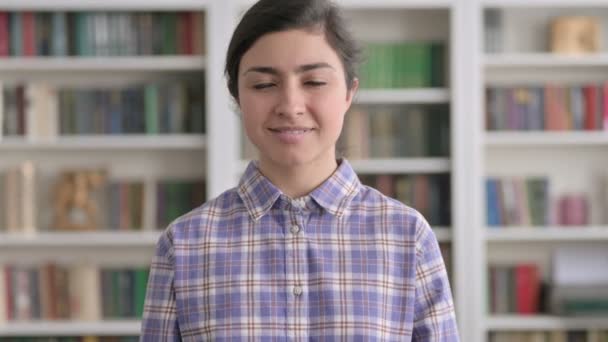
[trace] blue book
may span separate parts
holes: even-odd
[[[67,55],[67,35],[66,12],[53,12],[52,15],[52,31],[51,48],[53,56],[63,56]]]

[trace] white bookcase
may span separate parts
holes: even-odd
[[[548,316],[525,317],[488,315],[486,308],[488,263],[499,261],[535,260],[543,266],[543,277],[548,269],[551,249],[561,244],[607,244],[608,226],[595,211],[590,227],[571,228],[547,227],[541,231],[527,226],[490,230],[485,227],[485,175],[525,175],[531,173],[547,173],[555,183],[554,190],[573,188],[582,190],[594,188],[589,175],[594,170],[608,170],[608,132],[531,133],[527,132],[485,132],[484,88],[489,85],[534,84],[554,81],[559,82],[608,81],[608,5],[605,0],[356,0],[338,0],[344,7],[358,39],[366,41],[441,40],[447,42],[447,88],[372,90],[361,90],[355,100],[361,104],[449,103],[451,137],[450,158],[402,158],[353,160],[352,164],[360,174],[451,173],[451,227],[433,227],[440,241],[452,243],[452,283],[462,341],[483,342],[491,331],[574,329],[608,329],[608,318],[570,319]],[[161,177],[206,177],[209,198],[235,185],[246,164],[240,150],[242,135],[239,117],[226,89],[223,71],[226,48],[237,20],[251,0],[177,0],[72,1],[0,0],[0,11],[87,10],[147,11],[200,10],[206,13],[206,55],[202,57],[161,56],[157,57],[51,58],[0,58],[0,82],[48,80],[73,84],[96,82],[102,84],[188,75],[204,77],[206,88],[206,136],[179,135],[161,136],[100,136],[62,137],[49,141],[6,138],[0,140],[0,170],[25,160],[38,161],[40,173],[76,166],[108,165],[115,177],[146,179],[149,183]],[[0,235],[0,263],[20,262],[41,263],[50,260],[69,263],[77,260],[111,266],[148,265],[159,233],[152,227],[146,227],[143,233],[43,233],[28,236]],[[555,56],[546,52],[547,37],[543,32],[547,19],[554,15],[567,13],[593,14],[603,19],[604,53],[579,58]],[[138,321],[59,322],[0,322],[0,336],[119,335],[138,335]],[[484,10],[495,7],[503,11],[504,40],[502,53],[484,54]],[[154,209],[154,196],[148,196],[145,206]],[[153,217],[147,217],[144,222],[153,222]]]
[[[606,64],[608,5],[605,1],[513,0],[480,0],[470,2],[466,8],[468,40],[466,44],[471,56],[463,68],[468,72],[470,84],[466,91],[467,107],[471,113],[469,135],[465,142],[471,149],[468,159],[471,164],[470,183],[472,191],[471,205],[475,214],[469,218],[473,228],[468,243],[472,267],[470,294],[473,298],[469,303],[474,309],[469,317],[473,321],[468,332],[472,341],[486,341],[490,332],[514,332],[568,330],[608,330],[608,317],[569,318],[543,314],[529,316],[513,315],[491,315],[488,309],[488,266],[492,264],[507,264],[521,262],[533,262],[539,265],[542,280],[550,280],[553,251],[560,246],[608,246],[608,223],[603,215],[607,204],[597,194],[601,175],[608,169],[608,133],[584,131],[543,132],[535,131],[485,131],[485,88],[493,86],[516,86],[529,85],[542,86],[549,83],[568,85],[608,81]],[[545,174],[550,181],[550,195],[573,191],[588,193],[591,207],[590,225],[582,227],[561,227],[557,226],[535,227],[487,227],[485,181],[486,176],[511,176],[526,177]],[[587,56],[560,56],[549,53],[549,19],[562,15],[592,15],[600,20],[602,28],[602,52]],[[502,36],[499,51],[488,53],[484,47],[484,17],[489,9],[501,11],[502,19]]]

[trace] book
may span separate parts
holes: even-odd
[[[559,246],[554,249],[553,256],[552,271],[553,279],[552,283],[557,286],[561,286],[604,285],[608,284],[608,249],[602,246],[567,246]]]

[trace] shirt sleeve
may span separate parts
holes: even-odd
[[[459,338],[452,296],[446,270],[436,237],[425,219],[420,216],[416,234],[416,281],[414,319],[412,341],[419,342],[458,342]]]
[[[176,312],[176,304],[174,284],[174,270],[175,262],[173,242],[170,229],[168,229],[161,236],[157,245],[156,253],[152,260],[145,301],[141,331],[140,341],[144,342],[165,341],[181,341],[178,322]]]

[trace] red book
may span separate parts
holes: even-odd
[[[517,306],[517,313],[522,314],[533,314],[538,313],[539,303],[540,281],[539,272],[537,266],[533,264],[520,264],[515,267],[516,294]]]
[[[0,56],[9,56],[10,52],[10,45],[9,22],[9,16],[7,12],[0,12]]]
[[[608,130],[608,82],[605,82],[603,88],[603,105],[604,103],[603,110],[603,130]]]
[[[194,24],[195,16],[193,12],[186,12],[183,19],[185,24],[185,35],[184,39],[186,43],[186,47],[185,54],[191,55],[195,54],[194,47],[194,31],[196,26]]]
[[[5,296],[6,302],[6,308],[7,320],[15,320],[15,313],[13,309],[14,305],[13,300],[14,293],[13,292],[13,285],[12,287],[13,281],[12,277],[14,272],[12,271],[13,267],[6,265],[2,271],[5,272],[5,281],[6,293],[1,295]]]
[[[585,110],[584,115],[585,119],[584,124],[584,128],[587,130],[597,130],[596,124],[597,120],[596,118],[597,112],[597,87],[594,85],[588,85],[583,88],[585,105],[584,104]]]
[[[395,196],[394,189],[394,180],[392,175],[382,174],[384,175],[378,175],[376,179],[376,186],[377,190],[378,190],[385,195],[390,197],[394,197]]]
[[[24,56],[35,56],[36,54],[35,21],[35,17],[33,12],[23,12],[22,18],[23,20],[23,52]]]

